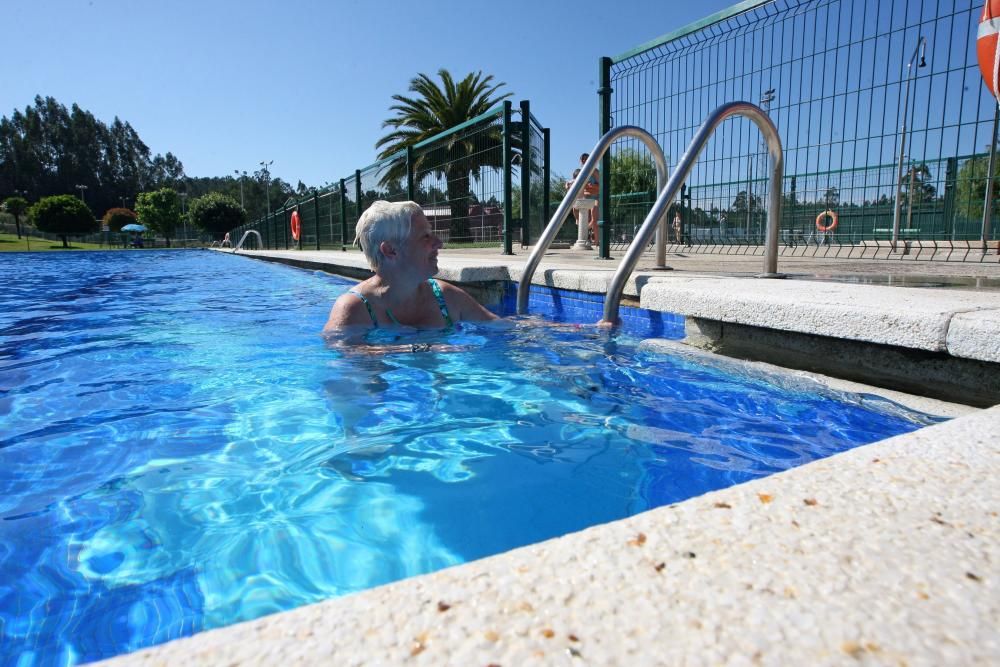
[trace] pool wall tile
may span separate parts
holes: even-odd
[[[594,324],[602,318],[603,313],[604,295],[542,286],[532,285],[528,301],[528,313],[562,323]],[[622,330],[634,336],[679,339],[684,338],[684,316],[629,306],[620,306],[619,313]],[[517,283],[511,282],[506,285],[500,304],[490,310],[501,315],[512,315],[516,313]]]

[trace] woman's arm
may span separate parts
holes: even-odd
[[[441,287],[449,312],[454,322],[463,321],[489,321],[499,319],[496,315],[489,311],[466,292],[460,288],[439,279],[437,281]]]

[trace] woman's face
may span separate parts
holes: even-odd
[[[428,278],[438,273],[438,251],[443,245],[442,241],[434,234],[431,225],[422,212],[418,212],[412,217],[410,234],[403,246],[401,254],[406,265]]]

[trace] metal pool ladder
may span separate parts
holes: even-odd
[[[517,314],[526,314],[531,280],[543,256],[548,250],[560,228],[570,211],[574,202],[580,194],[602,158],[615,140],[624,136],[631,136],[643,142],[654,158],[657,172],[657,191],[662,194],[667,175],[666,162],[662,150],[654,137],[647,131],[636,126],[622,126],[610,130],[598,141],[587,160],[543,231],[529,256],[519,282],[517,296]],[[664,224],[658,227],[657,244],[657,266],[665,269],[665,220]],[[667,212],[665,208],[661,216]]]
[[[239,249],[240,250],[247,237],[251,235],[251,234],[256,235],[259,244],[262,249],[264,246],[263,240],[260,234],[257,230],[246,230],[237,244],[234,248],[232,253],[236,253]]]
[[[600,139],[578,177],[544,231],[527,262],[518,287],[517,314],[527,313],[528,294],[534,271],[558,230],[560,222],[565,218],[573,201],[596,166],[598,160],[614,140],[623,135],[634,136],[643,140],[657,159],[658,185],[659,194],[613,276],[605,299],[602,322],[617,323],[619,306],[624,287],[655,232],[659,232],[656,240],[657,268],[664,268],[666,236],[662,219],[693,167],[708,140],[723,121],[732,116],[743,116],[754,122],[762,133],[768,148],[770,172],[767,225],[765,243],[764,272],[758,277],[781,278],[785,275],[777,273],[778,228],[781,214],[783,166],[783,152],[777,128],[761,108],[749,102],[731,102],[719,107],[710,114],[696,132],[665,186],[661,186],[661,163],[663,154],[655,140],[644,130],[630,126],[612,129]]]

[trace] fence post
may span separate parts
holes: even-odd
[[[317,190],[314,190],[313,198],[314,202],[314,223],[316,242],[316,250],[320,250],[320,231],[319,208],[318,200],[319,198],[319,194]]]
[[[283,235],[285,250],[289,250],[289,221],[287,217],[287,208],[283,208],[281,212],[281,218],[282,222],[281,226]]]
[[[340,179],[339,184],[340,203],[341,225],[341,231],[342,251],[347,251],[347,246],[346,242],[347,232],[346,205],[346,187],[344,179]]]
[[[415,192],[414,169],[413,150],[412,146],[406,146],[406,161],[407,197],[409,201],[415,201]]]
[[[994,117],[992,129],[992,138],[989,155],[984,206],[981,235],[982,251],[985,254],[988,250],[988,243],[990,235],[992,209],[993,203],[993,185],[997,143],[998,125],[1000,122],[1000,101],[994,111]]]
[[[543,207],[543,219],[541,227],[543,230],[549,222],[550,218],[550,198],[551,194],[550,189],[550,128],[543,128]]]
[[[304,232],[303,215],[299,215],[299,237],[296,241],[297,250],[301,251],[304,237]],[[293,214],[299,214],[299,209],[301,204],[300,200],[296,197],[296,201],[292,209]]]
[[[512,212],[511,208],[512,200],[511,151],[511,121],[512,103],[507,99],[503,104],[502,129],[502,152],[504,210],[503,255],[513,255],[512,244]]]
[[[531,165],[531,143],[530,104],[529,100],[522,100],[520,103],[521,117],[521,192],[521,246],[526,248],[530,243],[530,187]]]
[[[599,248],[599,258],[604,259],[611,259],[610,252],[610,181],[611,158],[610,151],[603,156],[601,170],[601,178],[599,200],[599,215],[598,226],[600,231]],[[608,57],[602,57],[599,62],[599,76],[600,86],[598,90],[599,100],[599,138],[611,129],[611,76],[612,59]]]
[[[361,170],[355,170],[355,184],[356,206],[356,211],[359,220],[362,212],[362,198],[361,175]]]

